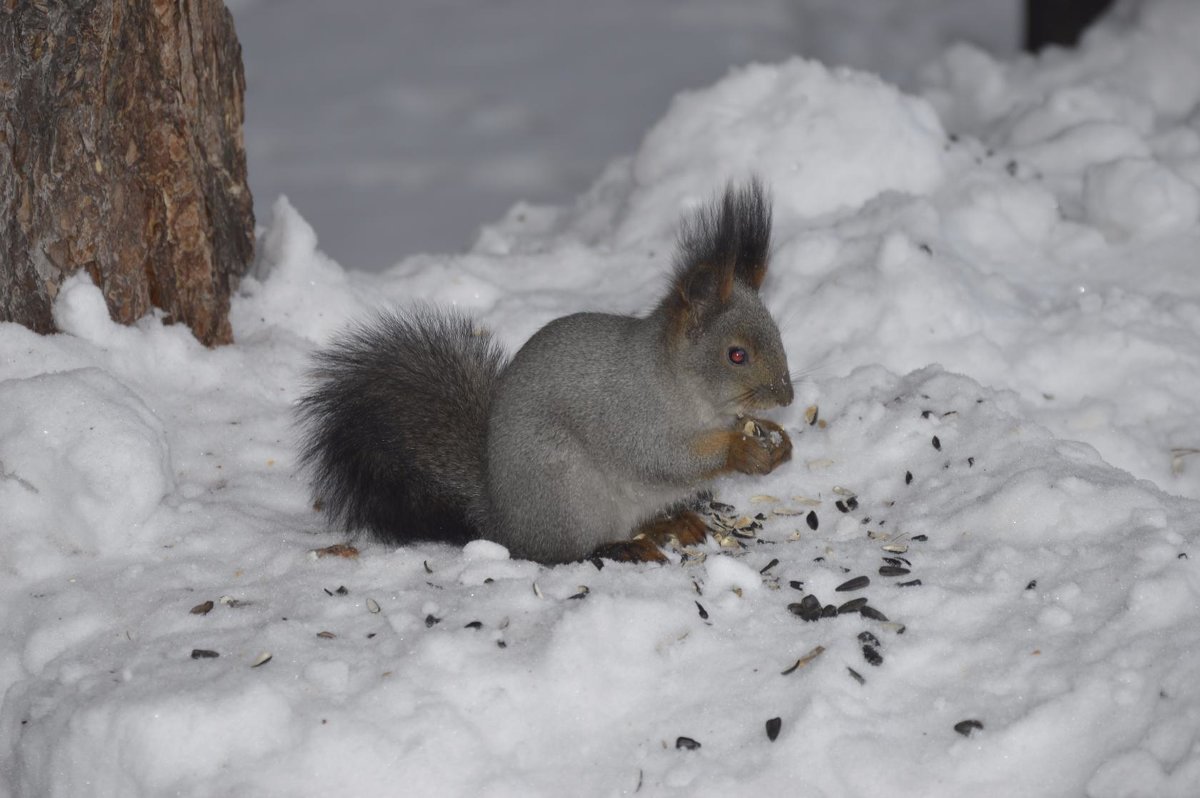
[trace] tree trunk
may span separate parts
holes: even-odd
[[[1112,0],[1025,0],[1025,49],[1030,52],[1037,52],[1049,45],[1075,47],[1084,31],[1112,6]]]
[[[113,319],[129,324],[156,307],[164,311],[167,323],[185,322],[205,345],[226,343],[233,339],[228,314],[231,291],[253,260],[253,202],[247,184],[242,134],[244,79],[233,19],[220,0],[0,0],[0,320],[18,322],[40,332],[54,331],[50,307],[64,278],[83,268],[102,289]]]

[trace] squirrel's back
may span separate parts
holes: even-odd
[[[312,474],[315,495],[333,522],[349,530],[365,529],[381,540],[397,544],[426,538],[461,543],[478,537],[486,517],[485,458],[488,417],[495,384],[506,359],[500,349],[466,317],[417,309],[406,314],[384,313],[342,335],[318,355],[311,375],[315,387],[300,401],[299,416],[305,431],[300,457]]]

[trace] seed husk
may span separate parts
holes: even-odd
[[[906,544],[891,543],[881,546],[882,550],[892,553],[897,553],[902,554],[908,552],[908,547]]]
[[[701,743],[689,737],[683,736],[679,736],[676,741],[675,746],[677,749],[694,750],[701,748]]]
[[[918,534],[920,535],[913,536],[910,540],[917,542],[924,542],[928,540],[928,536],[924,534]]]
[[[373,614],[378,614],[381,610],[381,608],[377,601],[372,598],[368,597],[366,600],[366,606],[369,612]]]
[[[903,576],[911,573],[910,569],[894,565],[885,565],[879,567],[879,575],[887,577]]]
[[[316,634],[317,637],[323,639],[333,639],[336,637],[335,633],[328,631],[321,631]]]
[[[831,603],[823,607],[821,614],[821,618],[829,618],[836,617],[838,613],[837,607]]]
[[[193,649],[190,655],[192,659],[202,659],[215,658],[219,657],[219,653],[213,650],[199,649]]]
[[[932,439],[932,444],[934,449],[941,451],[941,443],[939,438],[935,435]]]
[[[476,620],[468,623],[464,625],[464,628],[477,630],[481,629],[483,625],[482,622]]]
[[[911,484],[912,480],[913,480],[913,476],[911,471],[906,471],[905,476],[905,484]]]
[[[590,593],[590,589],[585,585],[579,585],[576,593],[568,597],[568,600],[579,600],[585,598]]]
[[[765,730],[769,740],[773,742],[776,740],[781,729],[782,722],[780,717],[775,717],[766,721],[765,726]]]
[[[825,650],[823,646],[818,645],[805,655],[800,658],[790,667],[781,673],[781,675],[788,675],[800,668],[806,665],[822,654]]]
[[[191,608],[190,614],[199,615],[207,615],[215,606],[211,599]]]
[[[865,684],[865,680],[864,677],[852,668],[847,667],[847,670],[851,677],[853,678],[861,685]]]
[[[699,615],[703,620],[707,620],[709,617],[709,615],[704,607],[697,601],[695,601],[696,607],[697,605]]]
[[[427,628],[431,628],[437,624],[441,622],[442,619],[433,615],[434,614],[428,614],[425,619],[425,624]]]
[[[359,557],[359,552],[356,547],[348,543],[338,543],[326,547],[310,550],[315,557],[320,558],[331,556],[353,559]]]
[[[867,644],[877,647],[881,645],[877,637],[869,631],[863,630],[857,637],[860,643]]]
[[[860,575],[841,584],[835,588],[835,592],[848,592],[862,589],[870,585],[870,580],[868,576],[864,575]]]
[[[865,659],[871,666],[878,666],[882,664],[883,660],[882,656],[875,647],[869,644],[864,644],[862,647],[862,652]]]
[[[901,587],[922,586],[922,579],[914,579],[912,580],[897,583],[897,586]]]
[[[789,580],[789,586],[796,590],[803,590],[804,584],[801,580]]]
[[[958,722],[954,726],[954,731],[968,738],[975,730],[981,730],[985,727],[981,721],[973,719],[969,719]]]
[[[268,652],[262,652],[249,667],[253,668],[257,668],[272,660],[272,654]]]
[[[835,506],[840,512],[845,513],[849,513],[849,508],[847,504],[844,500],[838,499],[840,500],[835,501]]]
[[[767,565],[760,569],[759,573],[764,574],[768,571],[780,563],[777,558],[773,558]]]

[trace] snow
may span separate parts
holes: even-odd
[[[1200,790],[1200,454],[1200,279],[1196,270],[1200,73],[1188,65],[1200,6],[1163,1],[1128,4],[1075,51],[1002,61],[966,45],[949,49],[908,95],[869,75],[799,59],[740,67],[712,86],[679,95],[633,154],[616,160],[573,205],[518,204],[466,254],[414,256],[379,274],[344,269],[321,251],[316,230],[282,197],[260,238],[260,259],[233,302],[234,345],[210,351],[156,315],[124,328],[108,322],[98,290],[81,277],[64,284],[54,311],[63,334],[43,337],[6,323],[0,333],[0,795],[454,795],[1193,796]],[[538,566],[487,542],[390,548],[359,540],[357,558],[315,552],[345,538],[325,529],[298,470],[292,412],[312,349],[377,306],[427,302],[467,309],[512,349],[548,320],[580,308],[642,313],[658,299],[680,215],[749,172],[768,180],[776,200],[775,254],[764,290],[800,379],[795,404],[775,414],[796,443],[793,460],[766,477],[726,476],[713,485],[715,498],[764,521],[757,539],[732,548],[713,542],[666,565]],[[862,596],[875,611],[805,621],[789,608],[808,596],[835,607]],[[855,576],[870,577],[865,589],[837,590]]]

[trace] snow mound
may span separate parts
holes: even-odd
[[[152,540],[153,528],[147,521],[173,486],[169,451],[162,423],[138,396],[108,373],[95,367],[0,382],[0,545],[9,555],[4,561],[17,572],[33,575],[46,571],[46,564],[77,554],[114,554],[134,549]]]
[[[616,238],[626,244],[671,234],[650,222],[665,208],[689,208],[708,201],[716,185],[754,173],[766,178],[774,189],[779,217],[807,219],[856,208],[888,191],[923,194],[935,188],[943,178],[945,135],[933,108],[923,100],[905,95],[875,76],[846,69],[831,69],[812,61],[795,59],[776,65],[757,64],[738,69],[710,88],[678,94],[664,117],[648,133],[631,167],[635,189],[624,212]]]

